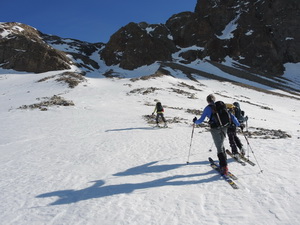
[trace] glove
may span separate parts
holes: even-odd
[[[240,124],[240,127],[243,132],[244,127],[245,129],[245,124]]]
[[[197,119],[197,117],[194,117],[193,119],[193,123],[195,123]]]

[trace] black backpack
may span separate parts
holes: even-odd
[[[226,107],[226,104],[222,101],[218,101],[213,104],[215,105],[210,105],[212,109],[212,114],[209,122],[212,128],[221,127],[228,127],[231,123],[231,117]]]
[[[157,112],[164,112],[163,106],[162,106],[161,102],[157,102],[156,107]]]

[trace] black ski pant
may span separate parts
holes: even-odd
[[[229,127],[227,133],[229,139],[229,143],[233,154],[239,153],[238,152],[238,148],[241,149],[243,145],[242,144],[240,140],[237,136],[236,132],[236,128],[235,126],[233,127]]]
[[[165,124],[166,122],[166,121],[164,117],[164,114],[162,113],[157,113],[156,117],[156,121],[157,125],[159,122],[159,118],[160,116]]]

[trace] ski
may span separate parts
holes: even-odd
[[[250,160],[244,156],[245,155],[240,154],[240,158],[244,161],[251,165],[251,166],[255,166],[255,163]]]
[[[235,189],[239,189],[238,188],[237,184],[232,180],[236,180],[238,178],[236,177],[232,174],[233,173],[228,172],[228,175],[221,174],[219,165],[215,162],[214,161],[213,159],[209,157],[210,166],[215,170],[223,177],[226,182],[228,182],[231,187]]]
[[[231,179],[236,180],[238,180],[238,178],[233,174],[229,171],[228,170],[228,175]],[[210,156],[209,159],[209,160],[212,165],[212,163],[215,164],[218,168],[219,166],[219,164],[214,161]]]
[[[226,148],[226,153],[230,156],[237,162],[244,166],[247,164],[240,159],[242,158],[239,159],[232,154],[232,152],[227,149]]]
[[[165,129],[163,128],[167,129],[165,128],[171,128],[167,126],[163,126],[157,125],[152,127],[154,128],[158,128]]]

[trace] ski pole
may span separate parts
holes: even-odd
[[[187,163],[188,164],[189,164],[189,160],[190,154],[192,143],[193,136],[195,124],[194,122],[192,130],[191,139],[190,143],[188,156]]]
[[[259,167],[261,173],[263,173],[263,171],[260,166],[260,164],[259,164],[257,159],[251,146],[248,140],[248,139],[244,133],[242,129],[243,136],[244,136],[248,146],[252,153],[255,159],[257,164]]]

